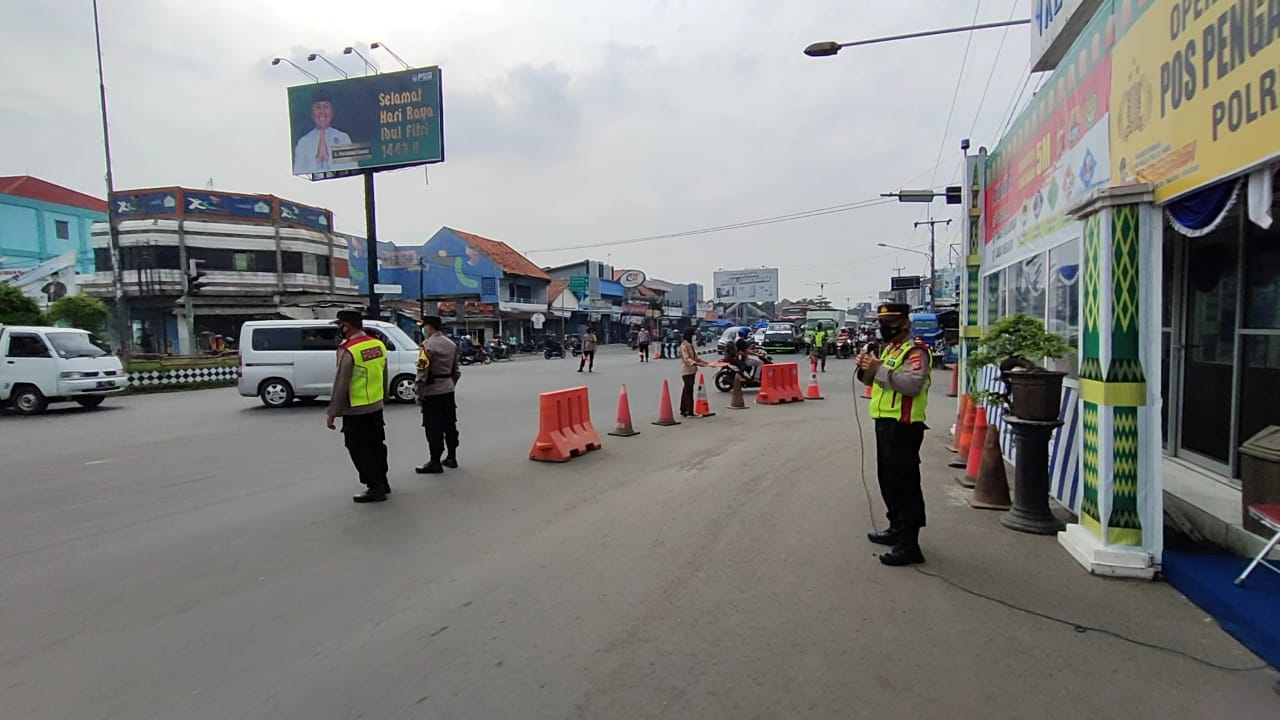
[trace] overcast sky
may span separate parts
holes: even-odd
[[[362,65],[340,49],[380,40],[414,65],[439,64],[443,75],[447,163],[430,167],[429,186],[420,167],[378,176],[379,238],[401,244],[419,244],[443,224],[505,241],[542,266],[594,257],[674,282],[710,282],[713,270],[777,265],[784,296],[814,295],[821,281],[832,299],[866,300],[885,287],[896,263],[911,275],[926,266],[924,256],[878,248],[877,241],[927,249],[922,206],[893,204],[729,232],[595,249],[549,252],[538,250],[684,231],[866,200],[903,187],[939,187],[959,179],[960,138],[991,147],[1027,72],[1028,28],[1011,29],[996,63],[1002,30],[974,34],[949,131],[943,136],[966,45],[966,34],[846,50],[836,57],[811,59],[800,51],[813,40],[848,40],[959,25],[1027,16],[1029,0],[809,0],[787,3],[770,0],[351,0],[175,2],[171,0],[100,0],[116,188],[183,186],[276,195],[333,209],[340,231],[364,235],[362,183],[358,178],[313,182],[291,176],[285,88],[306,78],[271,57],[287,56],[327,80],[336,73],[304,56],[318,49],[354,75]],[[0,5],[0,39],[11,62],[0,81],[5,140],[0,174],[30,174],[98,196],[105,194],[90,0],[9,0]],[[938,228],[940,266],[959,228]],[[383,51],[370,56],[385,69],[399,67]],[[935,216],[959,219],[959,212],[938,202]]]

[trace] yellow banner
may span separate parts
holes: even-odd
[[[1111,91],[1112,185],[1152,182],[1159,203],[1235,173],[1280,154],[1280,0],[1117,0],[1117,18],[1123,33],[1113,49]]]

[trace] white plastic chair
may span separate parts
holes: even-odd
[[[1273,531],[1273,535],[1270,540],[1234,582],[1236,586],[1241,586],[1256,567],[1260,564],[1280,574],[1280,569],[1265,559],[1280,541],[1280,504],[1255,504],[1249,506],[1248,511],[1251,516]]]

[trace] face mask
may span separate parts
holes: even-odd
[[[891,325],[881,324],[879,327],[879,334],[882,340],[886,341],[890,341],[896,337],[900,333],[897,327]]]

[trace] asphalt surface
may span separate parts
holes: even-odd
[[[717,416],[664,429],[653,425],[662,377],[677,381],[676,362],[637,363],[633,355],[605,349],[593,374],[575,374],[573,361],[530,359],[463,370],[461,469],[436,477],[411,473],[425,451],[415,407],[399,406],[388,411],[394,495],[389,503],[360,507],[348,499],[358,488],[338,434],[325,431],[319,404],[272,411],[230,389],[112,399],[101,410],[61,409],[39,418],[0,417],[0,717],[31,719],[624,718],[831,718],[1276,717],[1280,710],[1271,670],[1231,673],[1010,610],[908,569],[882,567],[862,535],[870,528],[846,361],[822,377],[827,401],[726,411],[727,397],[710,390]],[[931,522],[923,537],[928,570],[1009,602],[1172,646],[1217,663],[1244,667],[1259,662],[1167,585],[1091,579],[1050,539],[1001,529],[996,515],[964,506],[941,448],[954,404],[937,392],[925,462]],[[561,465],[527,461],[537,419],[537,392],[582,383],[590,387],[595,424],[602,434],[611,428],[619,383],[627,382],[639,437],[604,439],[604,449]]]

